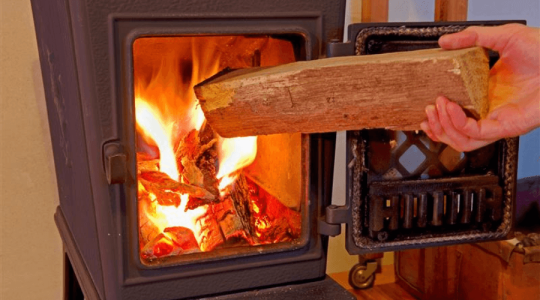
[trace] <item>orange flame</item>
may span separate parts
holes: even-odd
[[[150,219],[158,229],[162,233],[166,228],[179,226],[191,229],[200,247],[201,241],[203,237],[202,230],[202,223],[201,219],[207,211],[208,207],[207,205],[201,206],[194,209],[185,210],[188,202],[188,194],[181,194],[181,203],[178,207],[172,206],[162,206],[156,203],[155,209],[155,213],[151,214],[148,214],[148,219]],[[150,194],[150,197],[155,199],[155,195]]]
[[[240,138],[221,139],[218,146],[219,150],[219,161],[220,161],[218,174],[215,176],[221,180],[218,188],[222,191],[228,186],[233,183],[238,175],[233,173],[251,164],[255,159],[257,151],[257,137],[238,137]]]
[[[161,58],[161,63],[158,70],[151,69],[151,77],[145,82],[145,76],[136,76],[135,101],[136,120],[139,131],[147,143],[156,145],[159,149],[160,161],[159,166],[161,172],[165,173],[172,179],[178,181],[180,177],[174,150],[174,146],[179,137],[193,129],[199,130],[206,120],[194,93],[193,88],[196,84],[217,72],[219,67],[219,57],[212,46],[200,40],[192,39],[181,48],[186,53],[176,53],[179,51],[168,51]],[[158,205],[155,194],[149,193],[153,208],[146,212],[148,218],[162,233],[166,228],[179,226],[191,229],[200,247],[203,236],[202,219],[209,206],[205,205],[192,209],[185,209],[189,199],[188,194],[180,194],[181,201],[179,207]],[[235,172],[252,163],[255,158],[257,146],[256,137],[225,139],[220,138],[218,149],[220,162],[218,178],[220,182],[220,191],[236,180]],[[182,76],[180,56],[187,54],[191,56],[191,79],[188,83]]]
[[[155,142],[159,149],[160,153],[160,171],[167,174],[172,179],[178,181],[179,173],[177,166],[175,157],[170,138],[170,132],[171,126],[166,126],[161,120],[158,113],[146,102],[140,98],[136,98],[135,101],[137,125],[141,128],[143,134]]]

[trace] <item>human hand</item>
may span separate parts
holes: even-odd
[[[540,29],[517,24],[510,24],[496,27],[470,27],[461,32],[443,36],[439,40],[439,45],[445,49],[457,49],[475,46],[481,46],[499,52],[500,58],[490,71],[488,96],[490,111],[484,119],[478,120],[468,117],[460,106],[443,96],[439,96],[436,100],[436,105],[430,105],[426,107],[427,120],[420,124],[423,131],[433,140],[445,143],[458,151],[471,151],[503,138],[512,137],[526,133],[540,126]]]

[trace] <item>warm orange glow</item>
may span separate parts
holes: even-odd
[[[176,52],[168,52],[161,57],[161,62],[149,81],[145,84],[144,77],[136,77],[135,90],[135,107],[137,128],[147,143],[156,145],[159,150],[159,170],[167,175],[172,179],[178,181],[180,175],[173,146],[178,142],[179,132],[188,132],[193,129],[200,130],[205,120],[204,116],[193,91],[193,86],[212,75],[218,71],[219,57],[215,57],[215,49],[207,47],[192,37],[185,45],[191,47],[192,64],[191,79],[188,83],[182,76],[182,71],[180,67],[180,54]],[[208,208],[207,204],[193,209],[185,209],[190,197],[186,194],[179,194],[181,201],[179,206],[163,206],[154,201],[152,212],[146,212],[148,218],[161,232],[170,227],[184,227],[192,230],[200,247],[203,231],[201,218]],[[150,193],[149,198],[155,201],[156,195]]]
[[[230,193],[244,168],[250,165],[257,157],[257,137],[226,139],[219,137],[208,125],[193,90],[194,86],[225,67],[238,68],[250,67],[253,62],[253,52],[272,54],[258,58],[262,66],[280,64],[294,61],[294,52],[289,42],[265,37],[251,38],[245,37],[222,36],[218,37],[142,38],[133,43],[134,67],[135,111],[137,135],[137,175],[138,179],[139,239],[142,259],[152,260],[161,257],[211,250],[226,243],[228,238],[243,238],[250,246],[290,240],[289,233],[293,231],[296,237],[299,212],[291,212],[271,196],[263,196],[274,203],[272,209],[264,208],[263,200],[252,202],[242,209],[253,210],[253,218],[240,220],[238,209]],[[244,184],[242,192],[245,198],[250,197],[249,191],[254,190],[252,181],[249,187],[245,186],[246,179],[242,176]],[[293,230],[287,230],[286,219],[294,219]],[[243,222],[250,222],[249,227],[242,227]],[[276,214],[269,218],[266,213]],[[287,217],[278,217],[278,212]]]
[[[186,205],[188,202],[188,195],[182,193],[181,198],[181,205],[177,207],[173,206],[164,206],[156,204],[154,214],[149,214],[148,217],[154,224],[161,233],[168,227],[184,227],[192,230],[200,247],[202,236],[202,221],[201,219],[208,208],[206,205],[190,210],[186,210]]]

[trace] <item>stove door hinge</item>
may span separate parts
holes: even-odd
[[[354,43],[353,43],[349,41],[344,43],[338,42],[340,41],[336,39],[332,39],[327,45],[327,56],[328,58],[335,57],[346,56],[350,56],[355,54]]]
[[[341,232],[341,224],[349,222],[350,215],[349,206],[344,206],[328,205],[325,210],[325,215],[321,216],[318,221],[318,230],[319,234],[330,236],[338,236]]]
[[[121,184],[126,182],[127,176],[127,156],[122,145],[119,141],[111,141],[104,144],[103,149],[103,163],[108,183],[111,184]]]

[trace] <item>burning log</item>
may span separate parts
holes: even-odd
[[[193,161],[195,154],[199,152],[200,145],[199,138],[199,133],[196,129],[192,129],[183,139],[181,139],[177,148],[175,152],[175,157],[180,160],[184,157],[187,157]],[[178,165],[181,165],[181,161],[178,161]]]
[[[258,238],[258,242],[262,244],[291,241],[299,238],[301,234],[302,222],[301,214],[285,206],[276,198],[252,181],[247,178],[246,182],[249,187],[252,212],[252,226],[255,230],[255,234]]]
[[[204,175],[200,169],[196,166],[195,161],[190,159],[186,156],[185,156],[181,159],[181,163],[183,167],[183,171],[182,174],[189,184],[194,185],[201,187],[204,187]]]
[[[231,137],[300,132],[304,133],[323,132],[369,128],[385,128],[397,130],[417,130],[424,119],[426,105],[433,104],[438,94],[443,94],[468,109],[474,108],[483,118],[490,108],[487,99],[489,67],[485,49],[477,47],[450,51],[436,49],[363,56],[350,56],[292,63],[275,67],[243,69],[215,76],[197,85],[194,89],[207,121],[221,137]]]
[[[137,174],[140,174],[144,172],[157,171],[159,171],[159,159],[154,159],[145,154],[141,153],[137,153]]]
[[[204,154],[209,150],[217,143],[217,139],[212,139],[211,141],[206,144],[205,144],[199,149],[199,153],[196,155],[194,160],[196,161]],[[216,156],[215,154],[211,153],[209,154],[212,156]]]
[[[219,198],[218,181],[216,177],[215,163],[217,159],[217,152],[215,149],[216,139],[215,134],[211,128],[203,125],[200,132],[194,129],[189,132],[180,142],[175,152],[178,164],[181,168],[182,175],[189,183],[203,188],[215,196],[216,202]],[[194,208],[200,205],[208,203],[208,201],[194,200],[188,207]],[[191,197],[189,202],[192,202]]]
[[[139,180],[147,191],[156,194],[159,202],[159,197],[157,194],[163,192],[172,192],[182,194],[187,194],[194,198],[198,198],[210,201],[214,201],[217,197],[203,188],[183,183],[178,182],[169,178],[166,174],[159,172],[146,172],[139,175]]]
[[[229,196],[225,200],[213,206],[214,213],[216,217],[216,219],[227,242],[232,241],[237,242],[236,238],[242,238],[248,243],[252,240],[248,232],[244,228],[243,223],[234,206]]]
[[[215,166],[216,158],[208,155],[203,155],[199,160],[197,164],[202,172],[203,174],[203,184],[206,189],[212,194],[216,195],[218,198],[219,192],[218,186],[219,182],[216,176],[216,168]]]
[[[198,152],[193,156],[199,169],[202,171],[203,175],[204,187],[214,195],[219,196],[219,190],[218,188],[219,182],[215,175],[217,174],[216,167],[216,163],[218,159],[218,156],[216,148],[217,140],[217,136],[210,126],[204,124],[198,136],[200,145]]]
[[[141,249],[156,237],[160,233],[158,228],[154,225],[148,217],[147,212],[151,211],[151,201],[148,196],[148,193],[139,191],[139,196],[138,207],[139,213],[139,241]]]
[[[148,192],[154,194],[157,202],[161,205],[166,206],[173,206],[178,207],[181,203],[181,199],[180,194],[166,190],[160,189],[159,183],[155,183],[150,181],[142,180],[144,179],[139,179],[139,181]]]
[[[192,231],[184,227],[169,227],[164,230],[164,232],[158,234],[141,249],[141,256],[148,261],[167,256],[171,256],[190,253],[200,252],[199,246],[194,236]]]
[[[164,234],[171,239],[176,246],[181,248],[185,252],[199,252],[199,247],[193,233],[190,229],[184,227],[178,226],[176,227],[169,227],[164,230]]]
[[[223,244],[225,240],[217,221],[214,212],[209,208],[205,216],[199,220],[201,227],[201,239],[199,244],[201,251],[210,251]]]
[[[211,143],[212,141],[217,139],[217,136],[211,126],[210,127],[206,121],[201,128],[199,134],[199,141],[201,145],[205,145]]]
[[[140,174],[146,172],[155,172],[159,171],[159,160],[157,159],[152,159],[154,160],[142,161],[137,161],[137,174]]]
[[[230,197],[243,228],[250,237],[255,237],[251,219],[251,212],[250,201],[249,188],[247,184],[245,176],[241,172],[234,183],[234,184],[230,190]]]
[[[141,250],[140,256],[147,261],[151,261],[161,257],[178,255],[183,252],[182,248],[175,245],[171,238],[163,233],[160,233],[158,236],[144,246]]]

